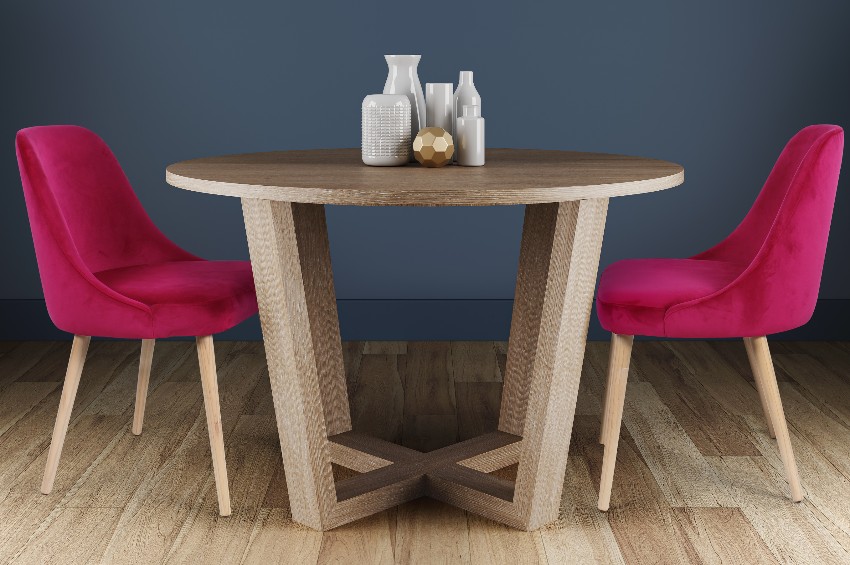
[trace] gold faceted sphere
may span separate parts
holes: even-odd
[[[413,144],[414,156],[419,163],[426,167],[442,167],[450,162],[454,151],[453,137],[447,131],[439,127],[427,127],[420,130],[416,136]]]

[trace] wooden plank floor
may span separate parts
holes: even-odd
[[[741,342],[636,342],[610,512],[602,515],[595,507],[602,455],[597,439],[608,343],[593,342],[588,345],[559,521],[533,533],[515,531],[432,500],[419,500],[322,534],[291,522],[263,349],[261,343],[219,342],[216,349],[233,514],[225,519],[218,516],[196,355],[193,342],[163,342],[156,346],[143,436],[130,434],[140,342],[92,342],[53,493],[46,497],[38,491],[70,346],[67,342],[0,343],[0,562],[5,563],[541,563],[850,563],[850,343],[775,343],[772,349],[806,496],[802,504],[790,503],[776,446],[768,436]],[[345,362],[355,429],[418,449],[433,450],[496,428],[506,345],[490,342],[346,342]]]

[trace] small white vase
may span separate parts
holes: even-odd
[[[421,55],[384,55],[388,65],[388,76],[383,90],[383,94],[405,94],[409,99],[411,111],[411,136],[414,137],[425,125],[425,101],[417,69]],[[410,161],[414,160],[411,153]]]
[[[426,127],[439,127],[447,131],[450,135],[454,136],[453,93],[453,83],[426,83]]]
[[[457,128],[456,147],[457,163],[462,166],[483,166],[485,162],[485,120],[480,114],[480,107],[476,106],[464,105],[462,114],[457,121]]]
[[[454,103],[453,108],[455,124],[455,131],[457,131],[457,119],[463,115],[463,107],[467,105],[474,106],[478,106],[482,116],[484,111],[481,108],[481,98],[474,84],[472,71],[461,71],[460,74],[458,86],[454,94]]]
[[[412,156],[411,123],[411,105],[406,95],[372,94],[365,97],[362,104],[362,129],[361,148],[362,160],[366,165],[377,166],[398,166],[407,164]]]

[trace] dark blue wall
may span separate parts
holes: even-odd
[[[235,2],[186,0],[175,2],[8,2],[0,17],[0,70],[3,84],[0,129],[7,150],[0,153],[0,263],[7,266],[0,280],[0,300],[38,299],[41,293],[12,146],[15,130],[34,124],[77,123],[98,131],[113,148],[153,219],[181,246],[211,259],[248,257],[238,200],[179,191],[164,184],[164,167],[172,162],[202,155],[294,148],[356,146],[359,142],[359,105],[364,95],[381,91],[386,74],[385,53],[422,53],[421,82],[456,82],[459,69],[471,69],[483,98],[489,145],[616,152],[665,158],[685,165],[687,183],[675,190],[612,201],[602,265],[628,256],[685,256],[709,246],[731,230],[747,210],[785,141],[801,127],[821,121],[846,125],[850,111],[850,4],[843,2],[776,3],[772,2],[561,2],[548,4],[510,1],[470,3],[385,2]],[[511,299],[523,211],[521,207],[467,209],[329,209],[336,288],[340,299]],[[850,237],[848,175],[841,182],[821,298],[850,300],[850,268],[845,258]]]

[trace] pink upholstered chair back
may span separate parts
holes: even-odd
[[[710,313],[714,320],[704,320],[710,326],[733,323],[727,316],[744,315],[750,330],[745,336],[765,335],[795,328],[806,323],[812,316],[817,299],[843,152],[843,129],[832,125],[815,125],[803,129],[790,140],[781,154],[751,210],[734,232],[718,245],[693,258],[734,262],[744,266],[742,274],[728,286],[714,294],[673,308],[667,315],[667,323],[676,324],[677,317],[699,303],[703,312]]]
[[[129,305],[135,302],[109,290],[93,275],[97,272],[122,267],[169,261],[198,259],[174,244],[154,225],[142,207],[115,157],[105,143],[93,132],[78,126],[43,126],[21,130],[16,136],[16,150],[44,294],[51,317],[59,328],[70,332],[75,323],[66,316],[72,312],[79,313],[81,305],[110,299]],[[97,316],[97,312],[90,311],[88,315]]]

